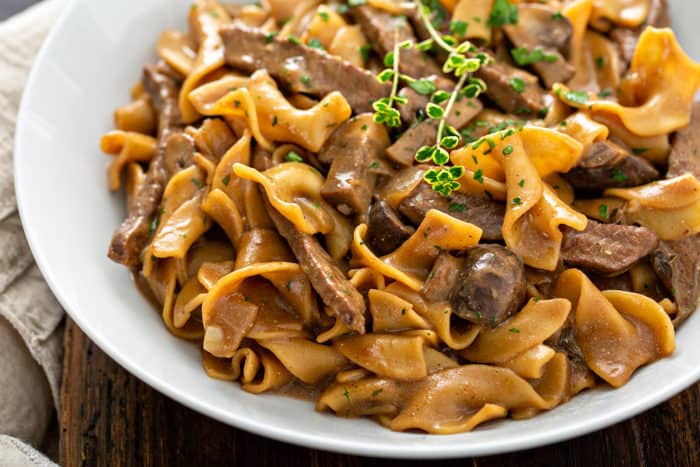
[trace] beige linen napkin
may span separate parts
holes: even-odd
[[[62,352],[63,311],[51,293],[36,266],[25,239],[17,211],[13,180],[13,138],[19,101],[31,64],[49,28],[61,10],[64,0],[48,0],[0,24],[0,356],[0,465],[49,465],[47,460],[11,435],[36,446],[41,443],[54,410],[58,410]]]

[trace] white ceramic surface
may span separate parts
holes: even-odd
[[[587,433],[634,415],[674,395],[700,378],[700,313],[688,320],[677,333],[677,350],[673,356],[639,370],[628,384],[619,390],[601,389],[586,392],[560,407],[529,420],[492,422],[470,433],[445,436],[391,432],[368,420],[348,420],[314,412],[311,403],[270,395],[255,396],[241,391],[238,385],[210,379],[203,373],[198,349],[170,335],[157,315],[133,287],[126,269],[107,260],[106,251],[111,234],[124,215],[122,196],[107,192],[105,170],[108,158],[98,150],[99,136],[112,128],[112,109],[128,100],[128,89],[140,76],[142,65],[154,58],[154,45],[160,31],[168,27],[183,27],[190,0],[73,0],[66,9],[40,53],[24,94],[16,136],[15,168],[17,197],[25,230],[39,266],[56,296],[81,329],[122,366],[161,392],[198,411],[226,423],[265,436],[305,446],[360,455],[411,458],[440,458],[493,454],[544,445]],[[692,33],[700,14],[700,3],[696,0],[671,0],[674,25],[683,45],[696,60],[700,60],[700,36]]]

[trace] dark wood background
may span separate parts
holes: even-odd
[[[507,455],[429,463],[385,460],[342,455],[302,448],[270,440],[227,426],[194,412],[158,393],[121,368],[88,339],[70,320],[66,326],[64,369],[61,397],[60,432],[60,464],[66,466],[213,466],[218,465],[241,466],[303,466],[324,467],[433,465],[443,467],[470,465],[479,466],[537,466],[564,465],[571,466],[612,465],[647,466],[661,465],[700,466],[700,385],[696,385],[670,400],[634,418],[598,432],[569,441],[546,447]],[[0,21],[31,4],[36,0],[0,0]]]

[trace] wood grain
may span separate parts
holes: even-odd
[[[659,465],[700,466],[700,385],[695,386],[670,400],[632,419],[595,433],[555,445],[512,454],[465,460],[439,461],[434,463],[387,460],[341,455],[298,447],[270,440],[229,427],[192,411],[158,393],[121,368],[93,344],[70,320],[66,327],[62,400],[60,462],[65,466],[248,466],[331,467],[433,465],[443,467],[471,465],[476,466],[546,466],[559,465],[587,467],[593,465],[650,466]]]

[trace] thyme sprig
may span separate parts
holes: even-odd
[[[408,102],[407,98],[398,95],[398,87],[399,83],[402,78],[411,78],[401,74],[399,71],[400,49],[410,47],[413,45],[412,41],[404,41],[400,43],[396,41],[393,51],[386,54],[384,61],[385,66],[389,67],[378,74],[377,78],[380,82],[384,83],[392,81],[392,86],[390,95],[379,99],[373,102],[372,106],[375,111],[372,119],[379,124],[383,124],[393,128],[400,127],[402,123],[399,111],[393,106],[396,104],[405,104]]]
[[[416,46],[419,50],[429,50],[436,45],[449,54],[442,67],[443,72],[452,74],[459,79],[451,93],[439,90],[433,93],[431,100],[426,106],[426,113],[429,118],[439,121],[434,145],[420,147],[414,158],[421,163],[431,161],[439,167],[427,170],[424,176],[425,181],[431,184],[433,190],[448,197],[452,192],[462,187],[458,181],[464,174],[464,166],[447,166],[450,162],[449,150],[456,148],[462,138],[459,132],[447,122],[455,104],[461,98],[474,98],[486,90],[485,82],[472,76],[482,65],[490,63],[492,59],[487,55],[479,52],[477,48],[467,40],[457,44],[456,37],[439,34],[430,20],[431,11],[428,6],[416,2],[420,17],[430,35],[430,39],[422,42]],[[444,109],[437,104],[447,101]]]

